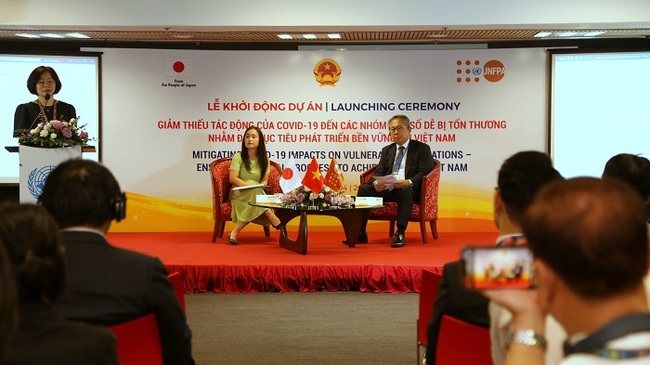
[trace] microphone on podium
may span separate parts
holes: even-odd
[[[44,96],[46,103],[40,105],[40,110],[36,117],[33,121],[28,129],[28,131],[32,129],[37,121],[41,115],[44,115],[44,110],[45,106],[51,97],[50,94],[45,94]]]

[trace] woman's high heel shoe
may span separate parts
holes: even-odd
[[[271,223],[271,225],[274,229],[279,230],[282,228],[283,224],[281,222],[276,225],[272,225]]]
[[[232,245],[237,245],[238,243],[239,242],[235,239],[231,238],[231,236],[229,232],[228,238],[228,242]]]

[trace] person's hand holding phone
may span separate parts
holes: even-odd
[[[479,291],[492,301],[509,310],[514,315],[518,313],[523,314],[533,314],[538,313],[543,317],[543,311],[539,305],[537,291],[536,289],[528,289],[524,290],[518,289],[487,289]]]
[[[509,289],[511,288],[488,289],[478,290],[494,303],[503,307],[512,313],[512,317],[509,328],[512,333],[519,331],[523,332],[532,331],[536,334],[544,335],[546,324],[546,314],[540,305],[538,298],[538,290],[532,285],[527,288]],[[530,364],[544,364],[544,349],[537,347],[525,346],[521,346],[509,347],[505,365],[519,364],[523,363]],[[511,237],[501,243],[500,247],[523,247],[527,246],[526,240],[521,237],[513,238]],[[531,277],[533,276],[534,264],[531,259],[530,265]]]
[[[462,282],[466,288],[475,290],[490,289],[526,289],[534,286],[534,281],[532,269],[532,263],[533,257],[527,247],[523,246],[474,246],[466,247],[462,250],[463,272]]]

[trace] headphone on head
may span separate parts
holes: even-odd
[[[125,193],[121,191],[119,184],[115,178],[111,175],[112,179],[109,179],[109,184],[112,185],[113,192],[113,196],[110,203],[111,203],[112,217],[116,222],[120,222],[122,220],[126,217],[126,206],[127,198]]]
[[[127,196],[121,189],[117,180],[105,166],[101,165],[101,169],[97,176],[106,183],[102,188],[103,192],[110,198],[108,202],[111,216],[117,223],[126,218],[126,208]],[[104,175],[103,180],[101,175]]]
[[[64,194],[79,194],[81,200],[59,207],[64,211],[70,211],[74,215],[83,214],[83,210],[96,211],[102,218],[94,217],[94,219],[110,219],[119,222],[126,218],[126,208],[127,196],[120,188],[119,183],[107,168],[100,164],[89,160],[74,159],[64,162],[55,168],[45,185],[46,189],[42,192],[38,199],[38,204],[42,204],[45,200],[55,211],[57,202]],[[83,222],[89,222],[94,220],[90,219]],[[75,218],[77,221],[81,218]]]
[[[114,197],[113,208],[113,217],[117,223],[123,220],[126,216],[126,205],[127,199],[126,194],[120,191],[119,194]]]

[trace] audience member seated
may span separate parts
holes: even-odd
[[[404,115],[395,115],[388,121],[389,131],[393,143],[382,148],[380,158],[374,176],[386,176],[393,175],[396,179],[394,186],[386,186],[376,179],[369,184],[363,184],[359,186],[356,197],[382,197],[384,201],[396,202],[398,211],[397,222],[397,229],[392,241],[391,247],[398,248],[405,246],[405,233],[412,210],[415,197],[419,197],[423,178],[433,167],[434,163],[430,147],[424,143],[411,138],[411,127],[409,118]],[[369,217],[369,211],[365,210],[363,214],[363,221],[358,243],[367,243],[368,239],[366,231],[367,222]]]
[[[155,313],[160,332],[164,364],[194,364],[191,354],[191,334],[184,314],[179,304],[165,267],[158,258],[109,245],[106,236],[113,220],[118,222],[126,217],[126,195],[121,191],[118,183],[109,170],[101,164],[90,160],[73,159],[61,163],[48,176],[39,201],[52,215],[62,230],[61,234],[66,247],[65,255],[69,277],[69,295],[61,298],[55,303],[58,310],[68,319],[106,326],[126,322],[149,313]]]
[[[603,179],[608,178],[615,178],[623,181],[627,183],[640,194],[642,198],[646,203],[647,215],[646,215],[648,223],[650,223],[650,160],[644,157],[627,153],[623,153],[614,156],[609,159],[606,164],[602,176]]]
[[[0,338],[0,364],[3,364],[4,355],[10,338],[17,325],[17,300],[14,285],[14,281],[4,244],[0,241],[0,333],[4,334]]]
[[[547,313],[555,317],[568,335],[564,348],[564,358],[557,362],[562,365],[577,364],[646,364],[650,362],[650,318],[643,280],[648,271],[648,242],[645,204],[630,186],[615,179],[597,179],[584,177],[551,183],[541,191],[527,212],[523,221],[523,230],[535,260],[535,271],[537,286],[536,290],[489,290],[484,293],[511,311],[513,316],[506,364],[543,364],[545,344],[558,338],[551,338],[545,328]]]
[[[505,240],[516,239],[521,236],[521,221],[527,207],[531,204],[536,193],[544,184],[563,177],[552,167],[552,162],[546,153],[534,151],[523,151],[515,154],[504,161],[498,173],[497,182],[497,187],[494,193],[493,206],[494,220],[499,232],[496,245],[501,246]],[[465,289],[461,281],[462,261],[454,261],[444,265],[443,275],[434,305],[433,315],[428,326],[428,343],[426,355],[428,365],[435,365],[436,353],[436,346],[439,330],[443,315],[448,315],[466,322],[485,327],[490,327],[490,317],[488,313],[488,300],[479,292]],[[503,317],[499,309],[494,308],[494,316],[504,321],[509,319]],[[499,333],[499,327],[495,324],[493,332]]]
[[[646,159],[639,156],[628,154],[619,154],[611,158],[606,164],[603,174],[603,178],[614,178],[627,183],[637,191],[645,201],[648,194],[650,181],[648,177],[650,173],[650,162]],[[551,316],[547,316],[546,321],[546,337],[549,339],[545,356],[546,358],[546,364],[555,364],[559,362],[563,355],[561,350],[563,341],[566,337],[566,333],[555,319]],[[500,331],[493,333],[493,350],[494,364],[503,364],[505,360],[506,349],[505,342],[508,331],[508,327],[504,326]],[[646,288],[650,289],[650,277],[646,277]],[[509,313],[505,312],[504,317],[510,317]],[[500,306],[494,305],[492,306],[497,308]]]
[[[62,246],[57,225],[44,209],[35,205],[13,205],[0,207],[0,244],[7,250],[14,282],[19,298],[19,326],[12,336],[2,332],[2,338],[9,338],[8,353],[2,364],[65,365],[75,364],[86,365],[118,364],[115,337],[105,328],[66,320],[56,313],[50,304],[63,292],[65,285],[65,266]]]

